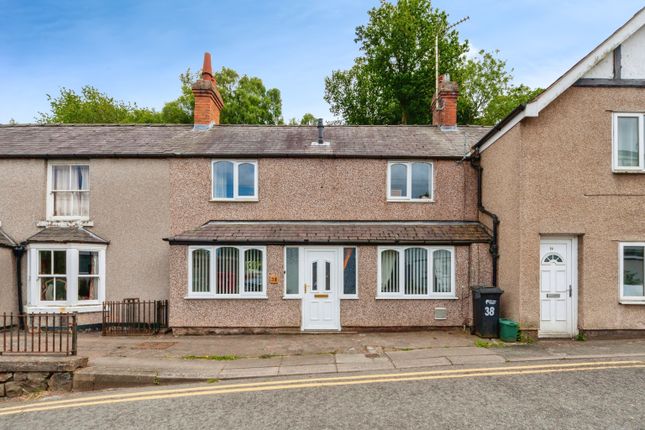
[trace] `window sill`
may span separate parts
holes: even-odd
[[[345,296],[341,295],[340,298],[342,300],[357,300],[360,298],[356,295],[347,295]]]
[[[283,295],[283,300],[301,300],[302,298],[302,296],[298,294],[299,295],[295,295],[295,294],[293,295]]]
[[[635,300],[621,299],[619,302],[619,304],[626,305],[645,305],[645,298],[641,299],[633,299]]]
[[[52,306],[44,305],[29,305],[25,306],[25,311],[28,313],[67,313],[74,312],[79,313],[102,312],[102,304],[93,304],[91,305],[50,305]]]
[[[620,169],[614,168],[613,170],[612,168],[612,173],[619,174],[645,174],[645,169]]]
[[[256,197],[251,197],[253,198],[212,198],[211,197],[210,202],[227,202],[236,203],[253,202],[257,202],[260,200]]]
[[[394,296],[390,297],[386,296],[377,296],[375,300],[458,300],[459,298],[455,296],[447,296],[443,297],[433,296],[426,296],[416,297],[404,296],[398,297]]]
[[[262,296],[250,296],[228,295],[221,295],[217,296],[185,296],[184,299],[187,300],[265,300],[269,298],[266,295]]]
[[[433,203],[436,201],[433,199],[405,199],[387,198],[387,202],[390,203]]]
[[[94,225],[93,221],[85,218],[56,219],[52,218],[48,218],[47,220],[42,221],[38,221],[36,224],[37,227],[48,227],[53,226],[66,227],[75,226],[79,225],[85,227],[93,227]]]

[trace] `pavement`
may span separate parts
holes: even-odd
[[[509,363],[478,366],[445,366],[413,371],[405,370],[322,376],[257,378],[244,381],[234,380],[166,387],[143,387],[38,398],[20,402],[15,400],[0,404],[0,429],[32,428],[63,429],[137,429],[224,428],[247,429],[373,429],[377,428],[418,429],[466,428],[471,429],[565,428],[570,429],[642,429],[645,422],[645,360],[544,361],[519,364]]]
[[[89,357],[89,367],[75,372],[75,389],[80,391],[107,388],[238,379],[275,377],[295,375],[316,375],[426,368],[440,368],[545,361],[591,359],[595,360],[645,357],[645,339],[625,340],[595,340],[582,342],[570,340],[545,340],[529,344],[482,340],[461,330],[389,333],[280,334],[252,335],[182,336],[163,335],[132,337],[103,337],[96,333],[79,333],[79,354]]]

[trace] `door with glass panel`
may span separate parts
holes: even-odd
[[[540,249],[540,322],[539,337],[569,337],[575,335],[577,324],[574,304],[577,296],[576,283],[574,268],[575,240],[568,238],[542,238]]]
[[[304,281],[302,301],[302,330],[340,330],[340,302],[338,292],[338,249],[305,249],[304,262],[305,267],[304,274]]]

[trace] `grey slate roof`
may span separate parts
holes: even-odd
[[[47,227],[27,239],[27,243],[82,243],[105,244],[110,242],[82,227]]]
[[[212,221],[197,228],[166,239],[172,244],[209,243],[219,243],[242,244],[246,243],[267,244],[398,244],[460,244],[489,242],[491,238],[484,226],[476,222],[407,222],[403,221],[379,222],[347,221],[247,221]]]
[[[197,156],[256,157],[394,157],[461,157],[491,128],[475,126],[462,126],[449,130],[433,126],[326,126],[324,130],[325,141],[330,141],[330,146],[314,146],[310,144],[318,138],[316,126],[276,126],[220,125],[204,131],[193,131],[192,125],[0,125],[0,158],[105,157],[193,157]]]
[[[4,247],[11,248],[15,246],[16,246],[16,242],[0,227],[0,247]]]

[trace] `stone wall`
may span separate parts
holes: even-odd
[[[50,357],[0,356],[0,399],[19,397],[28,394],[46,391],[71,391],[73,387],[74,371],[87,365],[88,359],[83,357]]]

